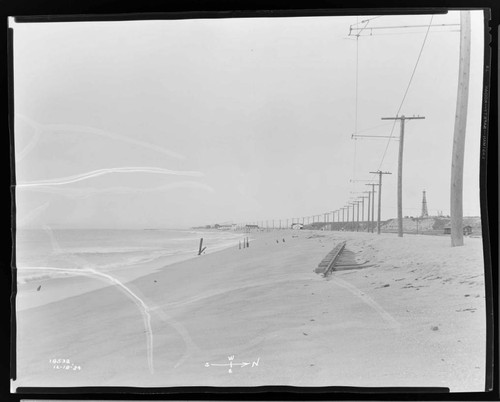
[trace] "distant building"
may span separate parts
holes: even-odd
[[[249,230],[254,229],[259,229],[259,226],[254,224],[247,224],[245,227],[245,229]]]
[[[463,233],[464,235],[468,235],[472,234],[472,227],[469,225],[467,225],[463,227]],[[451,234],[451,225],[450,227],[449,225],[444,227],[444,234]]]
[[[304,225],[301,223],[293,223],[291,226],[292,229],[294,230],[298,230],[303,229]]]

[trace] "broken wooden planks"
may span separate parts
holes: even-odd
[[[337,244],[325,257],[319,264],[317,268],[314,271],[319,274],[323,274],[323,276],[329,275],[333,270],[335,263],[340,255],[344,249],[346,244],[346,240]]]

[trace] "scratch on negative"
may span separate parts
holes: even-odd
[[[89,276],[94,275],[100,278],[104,278],[117,285],[126,292],[139,307],[142,314],[147,335],[147,352],[148,366],[151,374],[154,374],[153,357],[153,333],[151,325],[151,321],[150,308],[145,304],[143,300],[139,297],[131,290],[121,282],[115,278],[107,274],[102,273],[90,268],[75,269],[67,268],[43,267],[22,267],[21,270],[35,270],[56,271],[76,274],[79,275]]]
[[[400,330],[401,324],[397,321],[384,309],[377,303],[367,295],[351,284],[337,277],[332,277],[332,280],[338,285],[350,291],[354,295],[360,298],[363,302],[367,304],[377,311],[382,317],[386,321],[390,324],[391,327],[399,332]]]
[[[32,149],[39,138],[40,133],[45,132],[61,131],[65,132],[70,131],[93,134],[129,143],[158,152],[162,153],[170,157],[178,159],[185,159],[185,156],[178,153],[150,143],[134,139],[121,135],[92,127],[80,125],[56,124],[42,124],[22,114],[16,113],[15,117],[23,119],[35,129],[35,135],[31,143],[22,150],[20,154],[22,158]],[[19,156],[15,159],[20,160]]]
[[[169,175],[188,176],[203,176],[202,172],[192,171],[177,171],[154,167],[119,167],[117,168],[108,168],[96,170],[85,173],[59,178],[46,180],[42,180],[34,182],[18,183],[17,187],[41,186],[60,185],[68,184],[92,178],[112,173],[152,173]]]

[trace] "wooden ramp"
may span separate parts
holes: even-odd
[[[346,240],[337,244],[325,257],[319,264],[317,268],[313,271],[319,274],[323,274],[325,276],[329,275],[333,270],[334,266],[340,255],[344,249],[346,244]]]

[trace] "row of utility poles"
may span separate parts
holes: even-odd
[[[460,11],[460,45],[459,76],[452,157],[450,200],[451,230],[451,246],[463,246],[463,172],[466,124],[467,120],[467,114],[470,61],[470,40],[471,32],[469,11]],[[378,175],[378,183],[370,183],[366,185],[372,186],[371,191],[365,192],[368,196],[359,197],[355,200],[350,200],[343,208],[323,214],[325,223],[329,221],[329,215],[332,214],[332,230],[335,222],[335,213],[337,213],[337,222],[340,223],[340,212],[342,212],[342,223],[349,223],[349,211],[352,206],[352,224],[354,224],[354,207],[357,206],[357,231],[359,227],[359,205],[362,204],[362,222],[364,222],[364,200],[368,197],[368,222],[372,222],[367,227],[367,231],[373,231],[375,195],[375,186],[378,186],[378,206],[377,233],[380,234],[381,211],[382,176],[391,173],[378,170],[370,173]],[[393,117],[382,117],[382,120],[400,121],[400,137],[361,135],[353,134],[351,138],[371,137],[395,139],[399,141],[397,188],[398,236],[403,237],[402,189],[403,185],[403,159],[405,124],[407,120],[420,120],[426,118],[422,116],[413,116],[397,115]],[[351,26],[350,33],[357,30],[356,39],[359,39],[361,32],[371,29],[407,28],[405,27],[374,27],[368,28],[365,20],[362,28]],[[314,225],[316,218],[320,219],[321,215],[298,218],[292,218],[292,223],[310,224],[310,217]],[[264,227],[264,222],[260,221],[260,227]],[[272,220],[272,228],[275,228],[274,220]],[[270,228],[267,220],[265,227]],[[287,218],[285,227],[289,227]],[[280,219],[278,228],[282,228]],[[253,224],[258,226],[258,221]],[[440,24],[444,25],[454,25],[452,24]]]
[[[370,172],[378,175],[378,183],[371,182],[364,185],[371,186],[371,190],[365,191],[361,193],[351,193],[354,194],[366,194],[350,200],[341,208],[321,214],[288,219],[277,219],[256,221],[237,225],[241,228],[246,228],[281,229],[290,228],[295,224],[309,225],[321,222],[321,216],[323,216],[323,224],[318,226],[323,227],[330,223],[330,213],[331,215],[331,230],[334,230],[336,222],[339,230],[346,230],[359,231],[360,222],[364,225],[366,230],[373,233],[375,226],[375,193],[376,195],[375,187],[378,186],[378,206],[377,221],[376,225],[377,229],[377,234],[381,234],[381,207],[382,179],[383,175],[392,174],[389,172],[378,171]],[[365,222],[365,200],[367,200],[367,219]],[[361,210],[361,222],[360,219],[360,208]]]
[[[458,84],[456,108],[453,143],[450,188],[451,243],[452,247],[464,245],[463,236],[463,178],[465,137],[467,118],[468,94],[470,70],[471,32],[470,11],[464,10],[460,12],[460,42],[459,65]],[[399,120],[400,124],[399,148],[398,165],[398,181],[397,196],[398,202],[397,206],[398,212],[398,236],[403,237],[402,189],[403,156],[405,121],[426,118],[419,116],[408,117],[395,115],[397,117],[383,117],[382,120]],[[350,27],[349,35],[355,34],[357,41],[363,32],[373,34],[373,29],[394,29],[409,28],[410,26],[367,27],[370,20],[364,20],[364,25],[360,27],[356,24]],[[377,136],[357,135],[353,134],[351,138],[366,137],[388,138],[385,136]],[[379,177],[379,183],[381,189],[381,178],[383,173],[378,170]],[[439,26],[449,26],[457,24],[442,24]],[[431,21],[427,28],[434,26]],[[380,207],[380,190],[379,192],[379,209]]]
[[[400,137],[368,135],[359,135],[353,134],[351,138],[356,139],[360,137],[381,138],[393,138],[399,140],[398,168],[397,187],[397,204],[398,226],[398,236],[403,238],[403,226],[402,187],[403,183],[402,179],[403,169],[403,154],[404,146],[405,124],[405,120],[425,119],[425,117],[417,116],[407,117],[403,115],[402,116],[390,117],[381,117],[382,120],[400,120]],[[370,172],[379,176],[379,188],[381,188],[382,182],[382,174],[392,174],[389,172],[384,172],[380,171]],[[379,191],[379,210],[381,203],[381,191]]]

